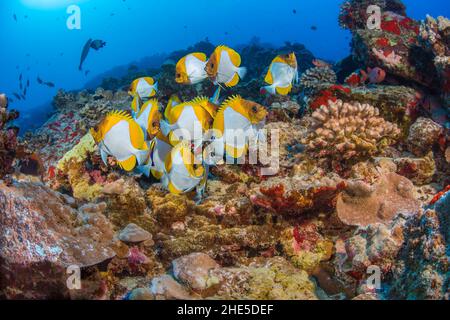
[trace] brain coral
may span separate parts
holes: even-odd
[[[328,157],[334,160],[346,160],[374,155],[378,153],[386,146],[391,145],[400,134],[400,130],[395,124],[385,121],[379,114],[379,110],[371,105],[356,103],[345,103],[338,99],[336,102],[329,101],[327,106],[322,106],[311,115],[313,120],[309,135],[302,141],[315,158],[323,158]]]

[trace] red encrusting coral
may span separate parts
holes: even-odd
[[[437,203],[446,193],[450,191],[450,185],[448,185],[448,186],[443,189],[445,190],[443,190],[434,196],[430,203],[430,205],[433,205]]]

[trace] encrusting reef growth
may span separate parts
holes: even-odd
[[[171,59],[147,78],[139,70],[121,79],[106,79],[97,91],[59,92],[54,99],[55,113],[38,131],[17,138],[18,129],[7,125],[19,115],[9,110],[6,96],[0,94],[0,248],[0,298],[128,299],[133,300],[178,299],[449,299],[450,206],[449,61],[449,20],[429,17],[422,22],[408,18],[401,0],[371,1],[350,0],[343,3],[339,23],[352,32],[352,55],[334,65],[317,59],[302,45],[289,43],[278,49],[264,48],[257,40],[239,50],[240,56],[234,49],[205,42],[172,54]],[[262,162],[236,164],[249,145],[234,145],[218,133],[211,141],[225,145],[224,159],[233,158],[233,164],[205,163],[190,166],[185,160],[199,157],[197,140],[186,142],[174,130],[188,109],[196,110],[194,121],[203,129],[233,127],[224,114],[240,111],[241,120],[258,139],[272,143],[275,134],[279,139],[278,158],[279,170],[266,176]],[[227,54],[233,62],[231,78],[225,80],[209,62]],[[367,30],[367,5],[378,4],[382,11],[381,27],[376,30]],[[82,269],[82,289],[68,288],[66,270],[72,265]],[[206,67],[194,78],[177,76],[191,67],[192,58]],[[373,287],[368,280],[372,270],[379,271],[381,287]],[[181,158],[189,175],[179,179],[182,171],[172,159]],[[127,137],[127,143],[113,144],[108,137]],[[272,66],[283,63],[284,74]],[[266,139],[261,139],[261,129],[268,129]],[[271,87],[276,94],[261,89]],[[218,84],[227,90],[216,91]],[[122,90],[133,82],[129,91]],[[164,154],[162,146],[171,150]]]

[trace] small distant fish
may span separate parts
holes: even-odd
[[[37,81],[39,84],[47,86],[51,88],[55,87],[55,84],[52,82],[47,82],[43,81],[38,75],[37,80]]]
[[[268,92],[274,94],[287,95],[292,89],[294,83],[298,82],[298,66],[297,61],[295,53],[291,52],[293,53],[278,56],[273,60],[270,66],[267,74],[264,81],[270,85],[262,88],[262,92]]]
[[[206,71],[210,79],[214,84],[219,85],[223,84],[228,87],[233,87],[237,85],[241,79],[245,77],[247,70],[245,67],[241,67],[241,58],[239,54],[234,50],[226,46],[218,46],[214,51],[206,65]]]
[[[176,75],[175,79],[177,83],[184,84],[196,84],[201,82],[208,77],[205,68],[207,63],[207,59],[206,54],[197,52],[195,53],[191,53],[180,59],[176,65]]]
[[[24,88],[23,94],[26,98],[27,92],[27,88]]]
[[[95,40],[89,39],[85,44],[83,48],[80,60],[79,68],[80,72],[82,70],[82,66],[88,55],[90,51],[90,49],[93,49],[97,51],[105,46],[106,44],[107,43],[102,40]]]
[[[311,25],[311,30],[316,31],[318,30],[318,27],[314,25],[312,27]]]
[[[17,100],[21,100],[21,96],[19,94],[15,93],[12,94],[16,97]]]
[[[26,97],[22,94],[21,96],[22,100],[26,100]]]
[[[108,114],[98,126],[90,129],[91,134],[98,145],[103,162],[107,165],[107,160],[108,156],[112,156],[116,158],[120,167],[127,171],[132,171],[137,165],[143,165],[148,158],[149,154],[148,146],[144,139],[144,133],[138,124],[127,114],[123,111],[113,111]]]
[[[27,79],[26,85],[27,89],[30,85],[30,81],[31,80]]]
[[[17,19],[17,15],[15,14],[13,14],[13,18],[15,21],[15,22],[19,21]]]
[[[154,79],[150,77],[144,77],[134,80],[130,86],[128,94],[134,97],[136,94],[142,99],[148,99],[156,95],[156,94],[158,90],[158,83],[154,81]]]
[[[295,9],[293,9],[293,14],[297,14],[297,10]]]
[[[318,59],[314,59],[312,62],[313,65],[319,68],[331,68],[331,64],[322,60]]]
[[[86,70],[85,72],[85,76],[87,76],[90,72],[90,70]]]

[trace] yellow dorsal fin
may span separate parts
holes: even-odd
[[[193,55],[193,56],[200,60],[204,62],[208,59],[207,58],[206,54],[200,52],[196,52],[191,54]]]
[[[196,97],[190,101],[191,103],[196,104],[200,104],[206,102],[210,101],[209,100],[208,97],[204,96],[199,96],[197,97]]]
[[[148,84],[153,85],[154,85],[155,82],[153,78],[151,77],[145,77],[144,79]]]
[[[110,111],[107,115],[107,117],[113,117],[117,118],[121,120],[129,121],[133,121],[133,120],[130,114],[124,110],[112,110],[114,111]]]
[[[234,50],[230,48],[227,49],[229,50],[227,50],[230,56],[230,58],[232,62],[236,67],[240,67],[241,63],[241,58],[239,54]]]

